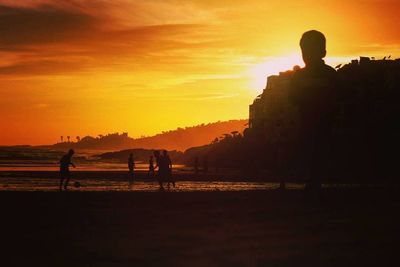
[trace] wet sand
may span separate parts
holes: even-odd
[[[221,181],[242,182],[246,182],[250,181],[255,182],[280,182],[280,177],[272,174],[264,170],[257,173],[252,173],[248,171],[230,169],[226,169],[218,172],[212,171],[206,173],[200,172],[196,174],[194,172],[183,169],[173,169],[173,176],[176,181]],[[85,179],[89,179],[125,181],[130,177],[128,171],[114,170],[83,170],[71,169],[71,180],[85,181]],[[59,178],[59,170],[48,170],[44,171],[38,170],[18,170],[17,168],[14,170],[0,170],[0,179],[5,178],[22,178],[33,179],[42,178],[58,180]],[[375,183],[379,183],[379,180],[373,179],[367,179],[364,177],[354,177],[350,180],[347,176],[341,178],[328,176],[323,179],[323,183],[352,183],[356,184]],[[154,181],[157,179],[149,177],[148,172],[140,170],[141,171],[135,171],[135,180],[140,181]],[[285,177],[285,182],[296,183],[303,183],[304,180],[295,176],[289,176]],[[398,183],[398,179],[393,179],[393,183]]]
[[[173,176],[176,181],[208,181],[212,180],[227,181],[246,181],[250,180],[257,181],[277,181],[273,177],[265,175],[243,175],[243,173],[236,171],[226,171],[217,173],[213,172],[196,174],[192,172],[183,170],[174,170]],[[130,176],[128,171],[120,171],[112,170],[108,171],[100,170],[99,171],[93,170],[79,170],[71,169],[71,179],[74,180],[97,179],[120,180],[127,180]],[[31,179],[40,178],[48,178],[59,179],[59,170],[49,171],[36,171],[32,170],[22,171],[17,170],[3,171],[0,170],[0,179],[4,177],[27,178]],[[150,178],[147,171],[135,171],[135,180],[144,181],[150,181],[156,178]]]
[[[314,203],[304,201],[302,190],[226,192],[94,192],[0,192],[2,212],[0,223],[2,231],[2,266],[195,266],[395,266],[391,261],[396,260],[399,243],[399,215],[400,201],[399,190],[364,189],[324,189],[322,201]]]

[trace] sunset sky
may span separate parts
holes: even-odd
[[[58,142],[61,135],[80,136],[104,134],[114,132],[129,132],[129,136],[151,135],[165,130],[222,120],[247,118],[249,105],[254,97],[262,91],[267,76],[302,64],[298,45],[302,32],[312,29],[321,30],[327,36],[328,64],[347,62],[359,56],[400,57],[400,0],[317,0],[268,0],[223,1],[195,0],[156,0],[136,1],[120,0],[66,1],[0,0],[0,144],[46,144]]]

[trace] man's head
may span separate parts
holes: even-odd
[[[320,32],[315,30],[311,30],[304,33],[300,41],[300,45],[302,52],[302,56],[304,61],[306,65],[308,65],[319,62],[326,56],[326,39],[324,35]]]
[[[74,154],[74,150],[72,149],[71,148],[68,152],[68,154],[72,156]]]

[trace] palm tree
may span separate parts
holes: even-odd
[[[80,142],[80,136],[76,136],[77,142]]]
[[[70,141],[70,136],[67,136],[68,144]]]
[[[63,136],[61,136],[61,144],[63,141]]]

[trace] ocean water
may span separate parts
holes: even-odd
[[[17,161],[9,162],[0,162],[0,171],[59,171],[59,163],[51,163],[43,164],[42,162],[38,163],[32,162],[15,162]],[[76,171],[124,171],[128,169],[127,164],[117,163],[93,162],[95,163],[75,164],[78,166],[75,168],[70,168]],[[136,163],[135,166],[135,170],[139,170],[141,171],[148,170],[148,164]],[[177,165],[173,164],[173,169],[181,169],[185,167],[184,165]]]

